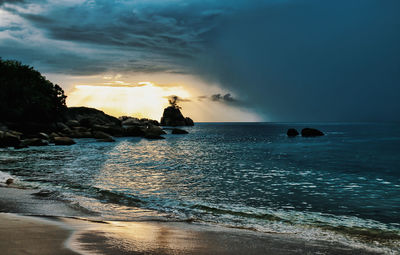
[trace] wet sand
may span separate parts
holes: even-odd
[[[114,221],[93,221],[89,214],[84,216],[82,212],[71,207],[63,202],[46,199],[38,199],[30,194],[38,191],[6,188],[0,188],[0,211],[36,215],[48,215],[44,217],[30,217],[7,213],[0,213],[0,254],[4,255],[13,254],[114,254],[222,254],[353,254],[379,254],[372,251],[343,245],[339,243],[323,241],[312,241],[285,234],[269,234],[246,230],[227,228],[219,226],[203,225],[194,223],[150,221],[140,222]]]
[[[74,255],[79,254],[67,248],[64,244],[73,232],[69,230],[51,222],[32,217],[26,217],[13,214],[8,214],[0,213],[0,254],[7,255],[22,255],[31,254],[52,255],[56,254],[63,255]]]

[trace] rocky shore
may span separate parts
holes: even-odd
[[[0,123],[0,147],[13,147],[17,149],[32,146],[45,146],[50,144],[61,145],[70,145],[75,144],[74,139],[85,138],[93,138],[100,142],[115,142],[114,137],[143,137],[147,139],[166,139],[162,136],[167,132],[161,128],[159,121],[149,119],[124,116],[118,118],[108,115],[101,111],[96,109],[84,107],[71,107],[66,109],[65,114],[61,117],[62,121],[54,122],[50,124],[45,124],[38,122],[8,122]],[[178,108],[178,119],[173,116],[167,114],[165,118],[168,119],[168,126],[177,126],[184,123],[180,123],[180,116],[182,116]],[[187,131],[175,128],[170,132],[173,134],[187,134]],[[189,118],[185,119],[190,119],[190,124],[193,125],[193,121]],[[165,112],[170,112],[167,107]]]

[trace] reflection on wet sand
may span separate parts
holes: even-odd
[[[88,223],[83,230],[77,232],[71,241],[71,245],[74,249],[87,254],[204,254],[375,254],[374,252],[345,246],[337,243],[322,241],[312,241],[303,239],[299,239],[289,235],[277,234],[267,234],[244,230],[184,223],[180,222],[107,222],[107,224],[97,224]]]

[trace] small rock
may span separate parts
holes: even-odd
[[[38,134],[38,136],[40,139],[49,140],[50,139],[49,135],[48,135],[45,133],[42,132]]]
[[[97,139],[113,139],[112,136],[111,136],[108,134],[104,132],[100,131],[94,131],[93,133],[93,137]]]
[[[295,137],[299,135],[299,133],[296,129],[292,128],[291,128],[287,130],[287,136],[290,137]]]
[[[57,122],[56,125],[58,130],[70,129],[69,128],[69,127],[63,123],[61,122]]]
[[[10,179],[7,179],[5,183],[8,185],[12,184],[14,181],[12,178],[8,178]]]
[[[46,146],[48,145],[48,141],[43,139],[37,138],[30,138],[32,139],[28,139],[22,140],[20,146],[22,146],[24,148],[26,146]]]
[[[151,125],[150,126],[143,130],[145,134],[145,137],[155,136],[153,137],[159,136],[165,134],[166,134],[166,132],[162,130],[159,126],[155,126]]]
[[[180,129],[176,128],[173,128],[171,133],[174,134],[187,134],[189,133],[185,130]]]
[[[20,142],[21,142],[19,136],[16,135],[11,133],[12,132],[2,132],[1,130],[0,137],[0,147],[12,147],[19,146]]]
[[[311,137],[324,136],[324,133],[319,130],[312,128],[304,128],[303,130],[302,128],[301,135],[304,137]]]
[[[55,145],[71,145],[75,144],[74,140],[68,137],[54,137],[54,141]]]
[[[80,123],[76,120],[68,120],[66,124],[68,127],[72,128],[80,126]]]

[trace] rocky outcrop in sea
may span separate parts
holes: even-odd
[[[100,142],[115,142],[114,137],[142,137],[148,139],[164,139],[163,135],[167,133],[160,127],[159,121],[143,118],[141,119],[133,117],[125,116],[118,118],[108,115],[101,111],[96,109],[85,107],[69,107],[65,112],[60,121],[46,125],[32,122],[27,123],[21,122],[16,123],[12,122],[0,123],[0,147],[13,147],[17,149],[24,148],[31,146],[45,146],[50,144],[61,145],[72,145],[76,143],[73,139],[86,138],[93,138]],[[175,134],[182,133],[183,130],[179,132],[173,132],[170,134]],[[193,121],[186,122],[193,125]]]
[[[173,105],[164,109],[163,115],[161,119],[160,124],[162,126],[194,126],[194,123],[192,119],[188,117],[184,117],[181,112],[179,107]]]

